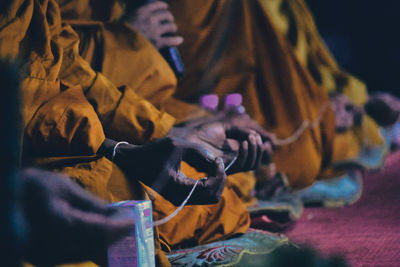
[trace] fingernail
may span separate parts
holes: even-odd
[[[256,140],[258,145],[262,145],[262,140],[260,135],[257,135]]]
[[[224,163],[222,159],[223,158],[219,158],[219,156],[216,160],[216,163],[219,165],[223,165]]]
[[[206,154],[209,159],[210,157],[210,159],[215,161],[216,160],[216,156],[212,153],[210,151],[206,150]]]
[[[248,142],[247,141],[243,141],[242,143],[243,149],[248,149]]]
[[[252,144],[255,144],[256,143],[256,139],[255,135],[251,135],[250,134],[249,139]]]

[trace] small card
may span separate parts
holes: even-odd
[[[135,224],[130,234],[110,247],[108,250],[108,263],[109,267],[151,267],[155,266],[154,236],[153,229],[152,208],[150,200],[144,200],[142,201],[127,201],[112,203],[111,206],[121,207],[121,208],[126,209],[130,216],[134,217]]]

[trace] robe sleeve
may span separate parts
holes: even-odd
[[[37,111],[28,125],[25,130],[25,138],[29,145],[29,149],[35,152],[35,156],[74,156],[91,155],[95,154],[105,139],[102,126],[93,108],[87,100],[84,95],[81,87],[77,86],[63,91],[62,93],[52,98],[41,106]]]
[[[169,115],[158,110],[148,102],[123,87],[118,88],[102,75],[92,70],[87,62],[80,57],[78,48],[79,38],[69,25],[62,25],[58,7],[56,3],[51,0],[42,6],[39,1],[25,0],[19,0],[12,3],[9,14],[1,13],[0,20],[0,56],[16,58],[23,56],[29,59],[25,64],[23,81],[21,85],[22,104],[22,112],[24,123],[25,145],[34,148],[35,154],[52,155],[88,155],[96,153],[105,137],[117,140],[124,140],[134,143],[142,143],[154,138],[162,137],[172,126],[175,120]],[[34,35],[41,38],[29,38]]]
[[[62,31],[56,42],[64,46],[64,56],[59,75],[61,81],[70,87],[78,85],[82,86],[86,97],[93,107],[100,119],[107,137],[118,141],[122,140],[137,144],[141,144],[153,139],[163,137],[175,123],[175,119],[167,113],[159,110],[148,101],[134,93],[134,91],[125,86],[117,87],[104,76],[100,73],[96,73],[84,59],[79,54],[79,38],[75,31],[67,24]]]

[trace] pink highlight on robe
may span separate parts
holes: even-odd
[[[207,95],[203,95],[200,99],[200,105],[204,108],[208,110],[215,111],[217,110],[219,102],[219,98],[217,95],[213,94],[209,94]]]
[[[225,103],[225,108],[232,107],[240,107],[242,104],[243,99],[241,94],[239,93],[232,93],[234,94],[229,94],[225,96],[225,100],[224,105]]]

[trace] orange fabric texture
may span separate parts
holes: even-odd
[[[0,11],[0,56],[20,59],[24,64],[21,89],[22,101],[22,112],[24,131],[24,144],[23,159],[25,163],[41,167],[65,172],[87,189],[108,201],[114,201],[135,198],[134,192],[120,188],[127,185],[126,178],[119,169],[108,160],[96,156],[96,152],[106,136],[113,139],[141,143],[163,136],[175,122],[174,118],[154,107],[151,103],[140,97],[127,87],[117,87],[100,73],[96,73],[79,54],[79,37],[68,24],[62,24],[58,4],[52,0],[37,1],[29,0],[13,0],[9,9]],[[159,253],[157,259],[165,265],[170,265],[164,255]],[[141,186],[131,186],[134,190],[141,191]]]
[[[65,157],[94,156],[105,137],[137,143],[145,143],[152,139],[164,136],[175,122],[174,118],[164,112],[160,112],[149,102],[135,94],[131,89],[122,86],[118,88],[100,73],[93,71],[90,66],[79,54],[79,38],[69,25],[61,24],[61,18],[57,4],[53,1],[46,1],[42,3],[31,1],[14,1],[9,12],[1,17],[0,45],[1,57],[23,58],[26,72],[23,76],[22,93],[23,108],[22,112],[25,129],[24,148],[24,155],[25,159],[47,156],[56,157]]]
[[[165,135],[176,120],[164,111],[158,110],[155,106],[134,92],[142,92],[158,106],[173,93],[176,81],[172,72],[162,58],[158,55],[147,41],[139,42],[140,53],[130,46],[122,48],[134,53],[132,59],[136,59],[137,55],[156,54],[161,65],[154,63],[146,66],[139,60],[131,71],[136,75],[134,81],[126,81],[135,86],[132,90],[121,81],[117,86],[97,70],[95,71],[79,54],[79,37],[69,24],[61,24],[60,11],[56,1],[38,1],[21,0],[13,2],[10,11],[0,16],[0,51],[2,57],[27,58],[22,88],[24,129],[24,163],[66,173],[87,189],[108,201],[131,199],[142,193],[140,185],[130,187],[139,193],[127,190],[128,184],[125,176],[115,165],[105,158],[97,157],[96,153],[105,137],[140,144]],[[225,218],[211,222],[205,220],[196,222],[196,227],[182,223],[185,236],[169,236],[169,229],[162,235],[165,240],[174,244],[191,238],[200,242],[206,242],[248,230],[249,217],[244,205],[239,209],[240,200],[233,191],[227,189],[220,203],[206,208],[198,207],[194,209],[188,208],[181,215],[207,218],[211,216]],[[168,266],[168,261],[161,253],[156,254],[159,265]],[[107,65],[111,73],[114,65],[110,57]],[[125,61],[118,69],[126,68],[129,61]],[[238,203],[234,211],[228,203]],[[160,95],[153,98],[150,88]],[[160,200],[162,209],[169,202]],[[156,238],[156,248],[159,253],[160,245]],[[108,38],[106,43],[112,45],[112,39]],[[134,32],[121,26],[121,30]],[[125,53],[120,53],[118,57],[123,58]],[[205,234],[198,235],[201,228]]]
[[[316,121],[322,107],[330,103],[328,96],[315,81],[308,70],[304,68],[292,47],[274,24],[270,12],[266,10],[260,1],[238,1],[235,15],[229,23],[228,36],[223,36],[226,46],[222,53],[214,58],[213,66],[208,66],[216,42],[221,40],[221,25],[224,25],[234,1],[214,0],[193,1],[187,0],[171,0],[170,5],[179,29],[185,40],[180,49],[187,71],[181,82],[175,95],[179,99],[190,101],[205,93],[215,93],[222,97],[228,93],[242,93],[244,101],[243,103],[249,115],[268,130],[274,133],[281,139],[291,136],[305,120]],[[286,173],[291,185],[295,187],[304,187],[312,184],[322,171],[331,161],[334,136],[334,113],[329,109],[324,115],[321,124],[314,129],[307,129],[296,142],[279,148],[275,153],[273,158],[278,171]],[[212,87],[203,89],[199,87],[205,68],[210,68],[217,78]]]
[[[260,0],[266,9],[270,13],[274,24],[290,43],[302,65],[307,69],[321,88],[328,93],[338,93],[345,94],[357,106],[361,106],[366,103],[368,96],[366,85],[361,81],[355,77],[345,72],[340,68],[320,37],[312,15],[306,4],[303,0],[296,0],[292,1],[284,0],[276,0],[272,1],[264,0]],[[348,131],[343,134],[337,134],[334,143],[334,152],[333,161],[347,160],[356,158],[362,147],[372,147],[381,146],[384,142],[377,125],[373,120],[365,114],[361,126],[354,126]]]
[[[115,85],[127,84],[132,91],[145,98],[160,109],[171,108],[172,113],[181,113],[181,120],[201,116],[205,114],[198,106],[185,103],[181,101],[175,101],[172,96],[176,88],[176,79],[171,69],[162,57],[146,39],[127,25],[119,23],[106,23],[98,21],[76,20],[70,21],[71,24],[78,33],[81,40],[81,54],[96,70],[100,71],[109,78]],[[250,223],[250,219],[246,207],[240,199],[236,191],[227,186],[220,202],[215,205],[186,207],[171,221],[159,227],[160,236],[167,246],[181,246],[185,244],[199,244],[214,241],[234,234],[246,232]],[[172,213],[175,207],[157,193],[146,187],[153,201],[154,219],[160,219]],[[181,169],[191,177],[204,177],[195,170],[184,163]],[[251,191],[247,185],[246,195]]]

